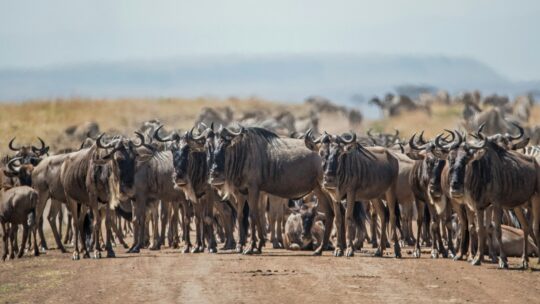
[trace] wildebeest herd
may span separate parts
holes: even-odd
[[[187,132],[167,132],[162,124],[154,123],[146,132],[136,131],[132,137],[101,134],[95,138],[86,138],[78,151],[65,151],[49,156],[49,148],[41,138],[39,146],[17,146],[14,138],[8,145],[14,154],[3,159],[0,217],[3,233],[3,259],[21,257],[27,248],[37,255],[47,247],[43,230],[44,210],[49,203],[48,219],[58,249],[65,253],[65,243],[73,242],[73,260],[83,257],[100,258],[104,249],[107,257],[114,257],[113,243],[120,242],[131,253],[138,253],[142,249],[158,250],[167,242],[170,247],[179,248],[182,239],[185,253],[218,252],[218,242],[223,244],[219,250],[233,250],[245,254],[261,254],[269,233],[272,247],[293,250],[312,250],[316,256],[329,249],[336,256],[353,256],[367,241],[376,249],[375,256],[382,256],[387,247],[392,246],[394,257],[401,258],[403,244],[414,245],[413,255],[420,258],[422,245],[431,246],[431,257],[469,258],[473,265],[480,265],[486,255],[502,268],[508,268],[508,255],[522,255],[522,267],[527,268],[530,254],[540,256],[540,147],[530,145],[523,128],[516,122],[508,132],[489,135],[484,133],[485,123],[469,133],[458,130],[443,130],[434,138],[426,139],[421,131],[404,141],[396,134],[375,134],[371,130],[363,137],[352,132],[337,134],[306,132],[284,137],[262,127],[216,127],[212,124],[199,123]],[[62,219],[57,223],[57,218],[66,215],[71,219],[62,240]],[[133,244],[128,247],[124,240],[125,233],[133,233]],[[23,229],[21,242],[17,239],[19,226]],[[195,241],[191,241],[190,230],[195,228]]]

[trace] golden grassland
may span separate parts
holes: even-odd
[[[90,121],[94,121],[98,123],[102,131],[115,131],[128,134],[137,128],[144,121],[157,118],[170,128],[181,129],[190,129],[202,107],[222,108],[229,105],[235,114],[247,111],[261,110],[273,113],[287,109],[297,115],[307,114],[308,108],[305,104],[288,104],[255,98],[243,99],[232,98],[226,99],[204,98],[190,99],[174,98],[152,99],[95,99],[73,98],[72,99],[38,100],[21,103],[0,104],[0,153],[7,153],[7,144],[12,137],[17,136],[17,143],[35,143],[35,137],[40,136],[55,149],[66,148],[55,146],[55,142],[64,132],[67,127]],[[396,117],[365,121],[360,129],[354,131],[361,132],[369,128],[379,131],[393,132],[394,128],[400,130],[402,136],[409,136],[414,132],[425,130],[427,136],[432,136],[446,128],[459,128],[462,105],[449,106],[434,104],[432,108],[432,114],[428,115],[424,112],[412,112]],[[345,120],[329,114],[321,113],[320,129],[335,133],[348,131],[349,127]],[[531,124],[540,123],[540,108],[536,106],[533,110]]]

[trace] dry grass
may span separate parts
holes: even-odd
[[[63,100],[45,100],[31,101],[20,104],[4,104],[0,105],[0,141],[0,153],[7,153],[7,144],[13,136],[17,136],[17,143],[35,143],[35,136],[40,136],[50,143],[53,149],[66,148],[62,146],[55,145],[67,127],[90,121],[98,122],[102,131],[114,131],[129,134],[144,121],[156,118],[166,124],[169,128],[184,129],[189,129],[200,111],[204,107],[220,108],[230,106],[238,117],[239,113],[256,110],[261,110],[273,113],[283,110],[290,110],[296,115],[303,115],[309,110],[304,104],[287,104],[254,98],[241,100],[234,98],[220,100],[209,98],[187,99],[176,98],[160,99],[119,99],[111,100],[74,98]],[[460,105],[448,106],[435,104],[432,108],[431,117],[424,112],[412,112],[396,117],[384,119],[366,121],[361,128],[354,131],[361,132],[369,128],[379,131],[393,132],[396,128],[401,131],[402,136],[408,136],[420,130],[425,130],[427,136],[433,136],[445,128],[459,128],[462,109]],[[320,125],[321,129],[333,133],[349,131],[348,121],[338,115],[322,113]],[[530,125],[540,122],[540,107],[536,106],[532,112]]]

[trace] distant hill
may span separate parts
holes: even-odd
[[[480,89],[484,91],[510,94],[540,88],[540,83],[513,83],[484,64],[474,59],[431,56],[341,55],[285,55],[281,56],[233,56],[193,57],[174,60],[85,64],[32,69],[0,69],[0,101],[18,101],[33,98],[67,97],[72,96],[103,97],[140,97],[181,96],[188,97],[210,95],[219,97],[256,95],[269,99],[289,101],[301,101],[309,95],[322,95],[341,103],[350,103],[352,95],[359,94],[366,97],[387,92],[400,85],[422,84],[455,92],[467,89]]]

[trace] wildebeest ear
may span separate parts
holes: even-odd
[[[425,157],[425,153],[420,153],[425,151],[423,151],[423,150],[419,152],[420,151],[416,151],[412,150],[406,153],[406,154],[410,159],[415,160],[423,160]]]
[[[19,173],[8,170],[3,170],[4,175],[11,178],[14,177],[18,176],[18,174]]]
[[[317,212],[315,217],[314,219],[315,223],[317,221],[322,221],[326,220],[326,216],[325,214],[321,212]]]
[[[479,149],[475,151],[474,152],[473,160],[477,160],[481,159],[484,155],[486,151],[485,149]]]

